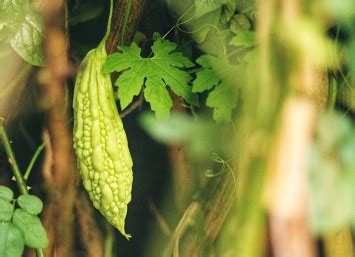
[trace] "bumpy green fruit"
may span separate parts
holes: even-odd
[[[129,237],[126,233],[124,227],[125,219],[127,212],[127,205],[131,199],[132,179],[132,161],[125,132],[115,104],[111,81],[109,75],[102,74],[102,67],[106,60],[107,56],[104,44],[100,44],[98,48],[91,50],[86,56],[81,64],[75,84],[74,100],[73,104],[74,110],[74,145],[77,162],[83,181],[84,186],[88,193],[95,207],[105,216],[109,223],[116,227],[124,236]]]

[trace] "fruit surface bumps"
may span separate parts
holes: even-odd
[[[102,67],[108,57],[104,45],[90,51],[86,56],[81,64],[75,84],[73,105],[74,109],[74,147],[78,165],[85,189],[87,190],[95,208],[99,210],[108,221],[111,224],[119,230],[124,236],[129,237],[125,231],[124,225],[127,212],[127,205],[131,199],[132,179],[132,161],[125,132],[115,104],[110,76],[102,74]]]

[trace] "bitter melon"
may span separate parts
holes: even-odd
[[[127,204],[131,201],[132,178],[132,161],[125,132],[115,104],[112,86],[110,76],[102,74],[102,67],[108,57],[105,48],[104,40],[99,46],[88,53],[80,66],[75,85],[73,105],[74,111],[74,147],[78,165],[85,189],[87,190],[95,208],[99,210],[107,220],[125,236],[129,238],[125,231],[124,225],[127,212]]]

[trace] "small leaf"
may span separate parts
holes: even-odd
[[[230,121],[231,115],[232,115],[232,111],[236,106],[237,101],[237,97],[234,91],[229,84],[221,83],[215,87],[213,91],[211,91],[208,97],[206,102],[206,106],[213,108],[214,108],[213,117],[216,121],[222,121],[226,122]]]
[[[211,71],[212,67],[208,58],[210,56],[206,55],[204,55],[200,57],[195,61],[203,67],[201,70],[196,73],[196,78],[193,82],[193,92],[198,92],[200,93],[210,89],[214,86],[218,84],[222,80],[213,72]]]
[[[213,118],[217,121],[222,121],[229,122],[234,108],[235,109],[237,101],[237,95],[236,83],[237,79],[241,80],[241,78],[237,78],[239,73],[244,69],[239,65],[231,65],[228,60],[227,56],[224,55],[214,56],[206,54],[200,57],[195,61],[201,65],[202,69],[196,73],[196,77],[193,83],[193,92],[203,92],[212,89],[207,97],[206,106],[213,108]]]
[[[0,185],[0,198],[10,201],[13,200],[14,193],[13,192],[11,189],[5,186]]]
[[[248,30],[242,29],[243,30],[239,30],[235,36],[230,40],[229,44],[238,47],[251,47],[256,46],[256,32]]]
[[[19,226],[23,232],[25,237],[25,244],[30,247],[41,249],[45,248],[47,247],[49,242],[48,239],[45,229],[44,229],[40,220],[37,216],[33,215],[22,209],[16,209],[13,218],[13,223]]]
[[[23,232],[21,230],[18,226],[12,223],[10,223],[8,232],[6,249],[6,253],[5,257],[21,257],[23,253],[25,244]]]
[[[43,203],[41,199],[34,195],[21,195],[18,199],[18,203],[21,208],[25,210],[29,213],[35,215],[37,215],[42,211],[43,207]]]
[[[24,238],[23,233],[18,226],[12,223],[5,223],[1,222],[0,225],[0,256],[5,257],[21,257],[23,253],[25,244],[24,242]]]
[[[10,221],[12,216],[13,215],[14,207],[9,201],[2,199],[0,199],[0,221]]]

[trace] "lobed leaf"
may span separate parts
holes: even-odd
[[[207,97],[206,106],[213,108],[214,108],[213,117],[216,121],[223,121],[228,122],[230,119],[232,114],[232,110],[236,107],[237,101],[237,97],[232,88],[226,84],[225,83],[221,83],[212,90]]]
[[[136,43],[132,43],[130,47],[124,46],[120,46],[118,52],[108,56],[108,59],[103,68],[103,73],[108,73],[116,71],[122,73],[114,84],[118,87],[118,97],[120,100],[121,109],[125,109],[132,101],[134,96],[138,95],[143,90],[145,98],[150,104],[152,110],[154,110],[157,116],[164,117],[168,116],[172,105],[172,100],[166,87],[169,86],[172,91],[177,95],[182,97],[187,103],[198,106],[198,99],[196,94],[192,92],[192,88],[188,84],[191,79],[190,73],[182,69],[192,67],[193,63],[176,50],[177,47],[175,43],[159,38],[154,43],[152,47],[153,57],[145,58],[141,57],[141,50]]]
[[[192,88],[193,92],[199,92],[210,91],[206,101],[206,106],[213,108],[213,118],[217,121],[221,121],[226,122],[230,121],[233,109],[235,109],[237,102],[237,97],[236,80],[235,76],[238,76],[238,71],[241,67],[230,64],[226,55],[218,56],[206,55],[200,56],[196,61],[201,66],[201,70],[197,72]]]

